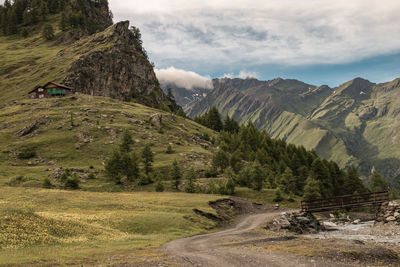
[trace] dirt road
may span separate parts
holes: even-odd
[[[268,238],[255,230],[265,225],[265,223],[281,212],[272,211],[266,213],[249,215],[245,216],[237,223],[235,227],[219,232],[186,238],[170,242],[164,245],[162,249],[165,253],[171,255],[171,259],[176,265],[183,266],[216,266],[221,267],[230,266],[272,266],[355,266],[349,265],[337,264],[326,259],[297,256],[293,254],[267,250],[263,248],[264,244],[272,243],[279,240],[276,238]]]

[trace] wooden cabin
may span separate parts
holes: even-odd
[[[29,92],[29,98],[33,99],[37,98],[41,99],[41,98],[62,97],[67,96],[73,93],[73,89],[64,85],[53,82],[48,82],[46,85],[42,86],[36,86],[33,90]]]

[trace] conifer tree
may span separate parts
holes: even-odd
[[[303,199],[308,201],[315,200],[321,198],[320,189],[320,182],[312,177],[310,176],[307,180],[304,189]]]
[[[48,23],[46,23],[43,27],[42,33],[42,37],[46,40],[50,40],[54,39],[55,35],[54,37],[54,31],[52,25]]]
[[[181,182],[181,174],[179,166],[177,161],[175,160],[174,160],[170,169],[170,177],[173,182],[172,184],[177,191]]]
[[[282,174],[280,182],[281,184],[282,190],[287,194],[294,193],[292,194],[296,193],[296,179],[291,170],[288,166],[283,174]]]
[[[106,161],[105,166],[105,171],[107,176],[117,184],[120,184],[121,182],[121,171],[123,167],[123,166],[120,153],[118,152],[120,151],[115,150],[110,158]]]
[[[253,181],[254,185],[253,185],[255,190],[260,191],[262,190],[265,179],[265,173],[260,163],[256,160],[257,161],[253,162],[251,170],[251,178]]]
[[[126,129],[123,134],[122,139],[122,141],[120,145],[120,149],[121,153],[129,153],[131,150],[131,145],[135,142],[133,142],[131,133]]]
[[[213,157],[212,164],[215,168],[219,168],[221,171],[222,174],[227,166],[228,168],[229,163],[229,159],[227,154],[225,151],[221,150],[219,150]]]
[[[8,26],[7,33],[5,34],[11,35],[16,34],[18,31],[18,22],[16,13],[14,9],[12,8],[13,9],[9,9],[7,13],[7,17],[8,23],[7,21]]]
[[[145,174],[148,175],[152,170],[152,164],[154,161],[153,156],[153,152],[152,154],[151,148],[149,144],[146,144],[142,151],[142,159],[144,167]]]
[[[139,174],[138,159],[135,153],[130,154],[126,153],[122,155],[121,160],[122,169],[121,170],[123,174],[126,178],[128,182],[131,182],[139,178]]]
[[[62,31],[66,31],[67,29],[67,21],[66,14],[63,12],[62,12],[60,21],[59,26],[60,30]]]
[[[375,171],[374,170],[370,178],[370,190],[373,192],[380,192],[385,191],[387,190],[387,186],[388,184],[384,177]]]
[[[185,174],[185,178],[187,182],[187,184],[185,188],[185,191],[188,193],[196,193],[197,190],[196,189],[197,174],[193,168],[189,168],[189,169]]]

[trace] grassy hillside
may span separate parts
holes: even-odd
[[[217,196],[193,194],[189,196],[182,193],[106,193],[72,192],[56,190],[10,188],[11,187],[0,187],[0,265],[17,264],[60,265],[101,264],[118,264],[118,259],[129,256],[130,264],[146,261],[146,256],[154,254],[152,249],[170,240],[201,233],[215,227],[215,223],[193,212],[193,208],[197,208],[207,212],[216,213],[207,205],[208,201],[215,200]]]
[[[169,166],[175,158],[184,165],[189,165],[201,169],[208,163],[214,148],[211,143],[202,139],[202,134],[206,133],[210,136],[215,135],[212,131],[189,120],[135,103],[122,102],[104,97],[93,97],[85,95],[76,95],[68,98],[60,98],[36,100],[20,100],[11,105],[5,105],[0,110],[0,152],[0,183],[5,183],[11,179],[21,175],[29,179],[28,184],[32,186],[41,184],[42,178],[50,176],[58,167],[69,168],[76,168],[95,173],[98,179],[88,180],[81,186],[86,190],[107,190],[108,183],[102,176],[103,165],[114,149],[118,148],[124,129],[129,130],[135,142],[133,148],[138,154],[146,144],[152,144],[152,150],[155,154],[155,166],[157,170]],[[161,129],[150,123],[150,117],[155,114],[163,115]],[[38,123],[33,132],[21,137],[16,134],[20,129]],[[26,149],[35,151],[36,155],[29,159],[21,159],[17,156]],[[165,153],[168,145],[172,146],[174,153],[170,154]]]

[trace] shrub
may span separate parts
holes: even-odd
[[[44,25],[42,31],[42,37],[46,40],[50,40],[54,39],[55,35],[54,37],[54,32],[53,28],[51,24],[48,23]]]
[[[73,176],[68,178],[65,183],[64,186],[64,187],[68,189],[72,189],[75,190],[80,188],[79,183],[80,185],[80,181],[79,178],[75,175]]]
[[[90,173],[88,176],[88,179],[95,179],[96,177],[94,173]]]
[[[45,188],[49,189],[53,187],[53,185],[50,180],[49,178],[46,178],[43,180],[42,187]]]
[[[277,189],[275,192],[275,196],[273,200],[275,202],[280,202],[284,200],[281,193],[280,189]]]
[[[10,181],[6,183],[6,185],[11,186],[16,186],[21,184],[22,183],[27,181],[28,179],[23,176],[17,176],[17,177],[10,179]]]
[[[23,148],[18,154],[17,157],[20,159],[27,159],[34,158],[36,155],[36,149],[33,147],[27,147]]]
[[[173,154],[174,153],[174,149],[173,151],[171,144],[170,146],[169,144],[166,150],[166,154]]]
[[[163,184],[161,180],[158,180],[157,184],[156,185],[156,189],[155,187],[156,192],[163,192],[165,189]]]

